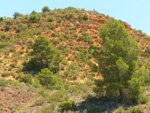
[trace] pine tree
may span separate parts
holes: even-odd
[[[138,68],[137,62],[139,54],[140,49],[138,45],[135,40],[131,38],[128,34],[128,32],[125,28],[123,23],[119,21],[113,19],[108,21],[107,21],[103,28],[100,29],[100,34],[99,34],[103,41],[102,40],[101,46],[101,50],[99,51],[95,49],[92,49],[91,52],[93,55],[95,59],[96,64],[92,64],[92,67],[102,75],[102,79],[100,80],[96,80],[96,87],[95,89],[96,93],[102,96],[112,97],[113,96],[122,97],[130,92],[129,90],[133,90],[135,88],[136,91],[140,89],[137,88],[132,86],[135,86],[134,81],[135,76],[133,75],[137,72]],[[145,83],[145,77],[144,75],[142,76],[138,76],[136,79],[140,80],[142,77],[144,80],[138,85],[142,85]]]
[[[50,46],[50,41],[46,38],[43,36],[38,36],[35,40],[35,42],[33,46],[33,50],[36,55],[40,57],[41,64],[45,64],[46,68],[48,66],[49,60],[51,60],[52,59],[54,54],[54,50],[53,46]],[[44,59],[45,63],[43,61]]]

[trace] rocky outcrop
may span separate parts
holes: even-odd
[[[131,25],[130,25],[125,22],[124,21],[125,28],[130,28],[128,29],[133,30],[131,27]]]
[[[103,24],[104,24],[106,20],[104,19],[92,19],[92,21],[97,22]]]

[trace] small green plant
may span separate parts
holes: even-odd
[[[142,113],[144,109],[140,106],[136,106],[134,107],[130,107],[127,111],[127,113]]]
[[[44,98],[39,98],[41,99],[37,99],[34,103],[34,106],[39,106],[43,105],[45,101]]]
[[[75,107],[75,102],[72,100],[66,100],[68,101],[64,101],[59,104],[59,107],[63,110],[73,110]]]
[[[72,62],[68,67],[66,71],[64,72],[64,76],[68,78],[69,79],[73,79],[73,80],[77,79],[78,75],[79,77],[79,72],[80,70],[76,63]]]
[[[10,76],[10,73],[8,72],[4,72],[0,75],[3,77],[7,77]]]
[[[67,13],[66,15],[65,13],[65,17],[68,21],[69,20],[74,17],[73,14],[69,13]]]
[[[17,27],[16,32],[18,32],[18,33],[25,30],[26,28],[26,27],[23,23],[19,23]]]
[[[62,89],[64,90],[60,89],[62,90],[59,90],[49,97],[47,102],[49,103],[54,102],[60,101],[61,99],[62,98],[63,98],[66,92],[66,90]]]
[[[33,84],[32,83],[33,87],[38,88],[40,86],[40,82],[37,77],[37,75],[34,79]]]
[[[36,23],[40,21],[41,17],[36,14],[32,15],[31,15],[29,19],[32,23]]]
[[[49,87],[54,86],[57,82],[57,78],[53,76],[53,72],[52,72],[47,68],[45,68],[40,71],[42,72],[39,72],[38,76],[39,82],[40,80],[41,85]]]
[[[48,97],[48,95],[45,90],[44,88],[39,88],[41,89],[37,89],[37,92],[44,97]]]
[[[47,26],[49,29],[54,30],[55,28],[55,26],[53,25],[47,25]]]
[[[22,82],[31,84],[32,82],[32,75],[28,74],[27,74],[23,76],[22,76],[19,81]]]
[[[62,18],[60,16],[57,20],[57,23],[61,23],[62,22]]]
[[[88,15],[86,14],[83,15],[83,20],[88,20]]]
[[[9,31],[10,27],[10,25],[5,25],[5,31]]]
[[[1,39],[6,39],[7,38],[7,34],[4,33],[1,35]]]
[[[13,19],[9,18],[5,21],[6,25],[12,25],[13,20],[12,22]]]
[[[50,16],[49,18],[48,16],[48,20],[47,18],[48,22],[54,22],[54,17]]]

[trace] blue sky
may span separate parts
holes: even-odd
[[[128,23],[131,24],[132,28],[134,28],[138,30],[142,30],[145,33],[149,35],[150,35],[150,5],[150,0],[2,0],[0,6],[0,18],[2,15],[2,17],[6,16],[7,17],[12,17],[15,11],[23,14],[29,14],[34,10],[38,12],[41,12],[41,10],[44,6],[48,6],[50,9],[61,8],[65,8],[70,6],[73,7],[79,8],[83,8],[87,10],[92,10],[94,9],[100,13],[102,13],[111,17],[114,17],[115,19],[119,19]]]

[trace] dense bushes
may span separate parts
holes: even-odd
[[[9,18],[5,21],[6,25],[12,25],[13,19]]]
[[[38,62],[39,59],[35,58],[33,58],[28,62],[24,62],[24,69],[22,70],[35,71],[39,71],[45,67],[41,62]]]
[[[39,80],[41,85],[49,87],[54,86],[57,82],[57,78],[53,76],[53,72],[52,72],[47,68],[45,68],[40,71],[42,72],[39,72],[38,77]]]
[[[31,15],[29,19],[32,23],[36,23],[40,21],[41,19],[42,18],[38,15],[36,14],[32,14],[34,15]]]
[[[69,20],[74,17],[73,14],[69,13],[67,13],[66,15],[65,13],[65,17],[68,21]]]
[[[54,21],[54,17],[50,16],[49,16],[47,20],[49,21],[47,22],[53,22]]]
[[[25,30],[26,28],[26,26],[22,23],[18,23],[18,25],[16,29],[16,33],[17,31],[18,33]]]
[[[23,76],[22,76],[19,81],[22,82],[31,84],[32,82],[32,75],[28,74],[27,74]]]

